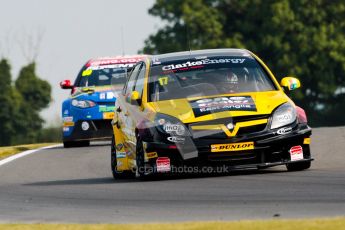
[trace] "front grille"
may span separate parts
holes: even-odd
[[[94,120],[92,121],[96,128],[96,130],[110,130],[112,129],[111,120]]]
[[[258,120],[263,119],[268,119],[269,115],[256,115],[252,116],[249,116],[233,117],[218,119],[207,121],[202,122],[192,123],[188,125],[191,134],[192,134],[193,138],[221,139],[225,139],[230,138],[226,134],[222,129],[212,130],[194,130],[192,126],[214,125],[225,125],[225,128],[229,123],[233,123],[236,126],[237,123],[242,122]],[[265,129],[267,124],[258,124],[260,125],[256,125],[244,127],[239,128],[239,129],[236,135],[236,137],[250,134],[259,132],[264,130]]]
[[[192,130],[190,127],[190,131],[193,137],[193,138],[197,138],[218,139],[226,139],[227,137],[227,135],[221,130]]]
[[[265,129],[267,124],[259,124],[261,125],[257,125],[245,127],[240,128],[238,132],[237,131],[237,136],[247,135],[250,134],[262,131]]]
[[[208,160],[211,161],[241,161],[254,160],[254,162],[257,158],[257,154],[254,153],[254,151],[249,152],[245,152],[241,151],[242,152],[231,152],[213,153],[209,153],[208,156]]]

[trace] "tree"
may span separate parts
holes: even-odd
[[[48,106],[51,100],[51,88],[50,84],[46,81],[41,79],[36,75],[35,68],[35,62],[21,68],[18,78],[15,82],[15,87],[20,97],[19,102],[18,111],[14,119],[14,124],[15,129],[19,131],[17,135],[20,140],[28,143],[36,141],[41,130],[44,120],[40,117],[39,112]]]
[[[26,103],[35,110],[39,111],[47,107],[51,100],[51,88],[50,84],[46,81],[41,79],[36,75],[35,70],[35,63],[32,63],[26,66],[21,69],[18,77],[15,83],[16,88],[23,97]]]
[[[144,53],[162,53],[192,49],[219,48],[231,47],[236,48],[246,48],[258,54],[268,65],[279,78],[287,75],[298,76],[302,83],[302,89],[292,94],[297,104],[305,108],[313,124],[345,124],[345,117],[339,115],[339,109],[345,105],[345,23],[345,3],[341,0],[328,1],[322,0],[245,0],[238,1],[232,0],[177,0],[173,1],[163,0],[157,0],[153,7],[149,10],[150,14],[166,21],[166,26],[150,36],[145,42]],[[332,119],[324,119],[324,117],[332,117]]]
[[[11,80],[10,65],[6,59],[2,59],[0,62],[0,83],[1,81],[0,88],[0,125],[0,145],[8,145],[11,143],[12,137],[15,132],[12,121],[13,109],[13,104]]]

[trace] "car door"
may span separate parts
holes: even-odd
[[[115,132],[115,139],[117,145],[122,143],[125,149],[126,155],[132,156],[135,151],[135,146],[136,142],[135,137],[135,129],[132,128],[136,125],[133,123],[133,119],[130,118],[131,114],[132,107],[130,103],[130,98],[134,88],[139,71],[143,63],[138,63],[133,69],[129,76],[127,81],[121,94],[118,98],[116,102],[116,109],[115,107],[117,121],[116,119],[117,126],[118,132]]]

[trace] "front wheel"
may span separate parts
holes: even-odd
[[[137,166],[136,171],[136,177],[143,180],[149,179],[153,178],[155,174],[154,169],[152,166],[147,163],[145,163],[143,143],[140,137],[140,136],[137,137],[136,150],[136,162]]]
[[[298,171],[305,170],[311,167],[311,162],[309,161],[305,161],[307,162],[299,162],[286,164],[286,167],[288,171]]]

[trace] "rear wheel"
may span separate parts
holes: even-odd
[[[299,162],[286,164],[286,167],[288,171],[298,171],[305,170],[309,168],[310,168],[311,164],[311,162],[309,161],[305,162]]]
[[[115,138],[113,135],[112,139],[111,148],[111,168],[112,174],[114,179],[123,179],[130,178],[134,177],[134,173],[130,171],[118,171],[117,168],[116,150],[115,143]]]

